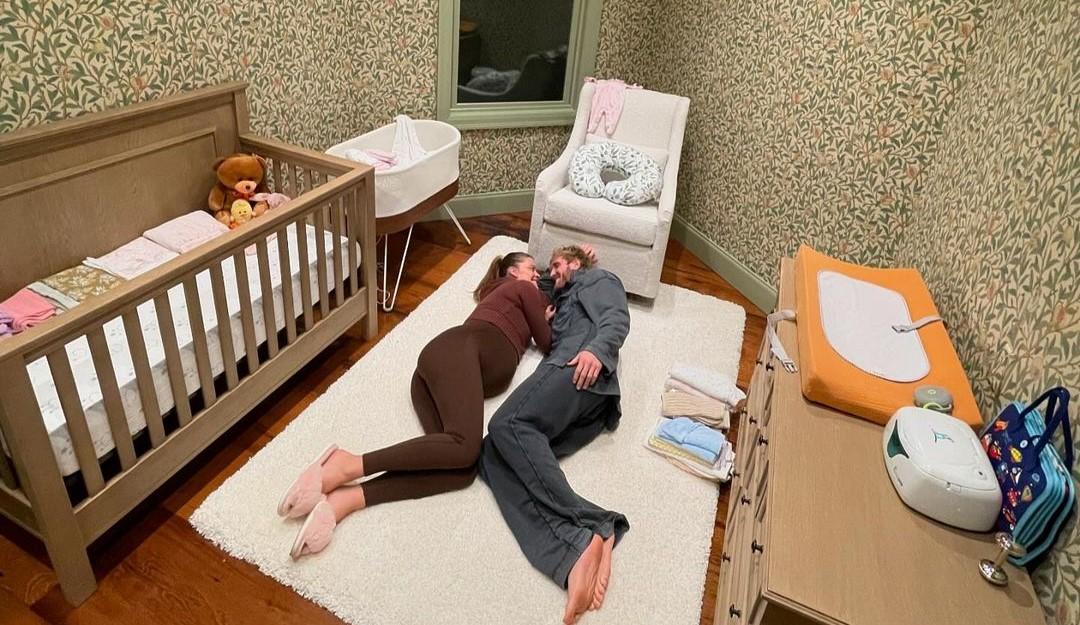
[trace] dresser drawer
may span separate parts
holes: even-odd
[[[721,556],[721,572],[714,616],[714,623],[718,625],[738,624],[735,605],[746,592],[747,577],[750,560],[747,546],[752,539],[753,523],[751,500],[741,487],[729,504],[728,521],[725,530],[724,550]]]

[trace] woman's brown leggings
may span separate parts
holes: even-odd
[[[475,479],[483,434],[484,399],[502,393],[509,385],[519,362],[517,350],[498,328],[486,322],[474,320],[445,331],[436,337],[422,350],[412,380],[411,391],[414,408],[426,434],[364,455],[363,460],[365,473],[387,472],[363,484],[366,506],[398,500],[419,498],[466,487]]]

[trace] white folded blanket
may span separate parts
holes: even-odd
[[[143,233],[144,237],[176,253],[185,253],[216,237],[229,232],[229,228],[205,211],[199,210],[181,216],[168,221]]]
[[[735,382],[727,375],[691,365],[676,363],[669,372],[669,376],[733,408],[747,397],[744,393],[736,387]]]
[[[178,254],[144,237],[140,237],[99,258],[90,257],[84,260],[83,264],[90,267],[100,269],[123,279],[132,279],[178,256]]]

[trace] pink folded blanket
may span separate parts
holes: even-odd
[[[140,237],[101,257],[85,259],[83,264],[90,267],[100,269],[118,277],[126,279],[132,279],[178,256],[177,253],[144,237]]]
[[[10,333],[18,333],[43,322],[56,314],[55,306],[47,300],[36,293],[24,288],[20,290],[6,300],[0,303],[0,324],[8,326]],[[1,328],[0,333],[4,333]]]
[[[200,210],[177,217],[145,232],[143,236],[147,239],[177,253],[185,253],[216,237],[229,232],[229,228],[217,220],[207,212]]]

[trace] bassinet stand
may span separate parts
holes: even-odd
[[[408,211],[403,213],[376,220],[376,235],[383,238],[384,249],[382,262],[383,274],[380,303],[384,312],[391,312],[395,305],[415,223],[419,221],[426,215],[439,207],[443,207],[468,245],[472,242],[447,202],[458,194],[458,180],[451,183]],[[389,258],[389,235],[407,229],[406,240],[392,293],[388,289],[388,279],[390,271]]]

